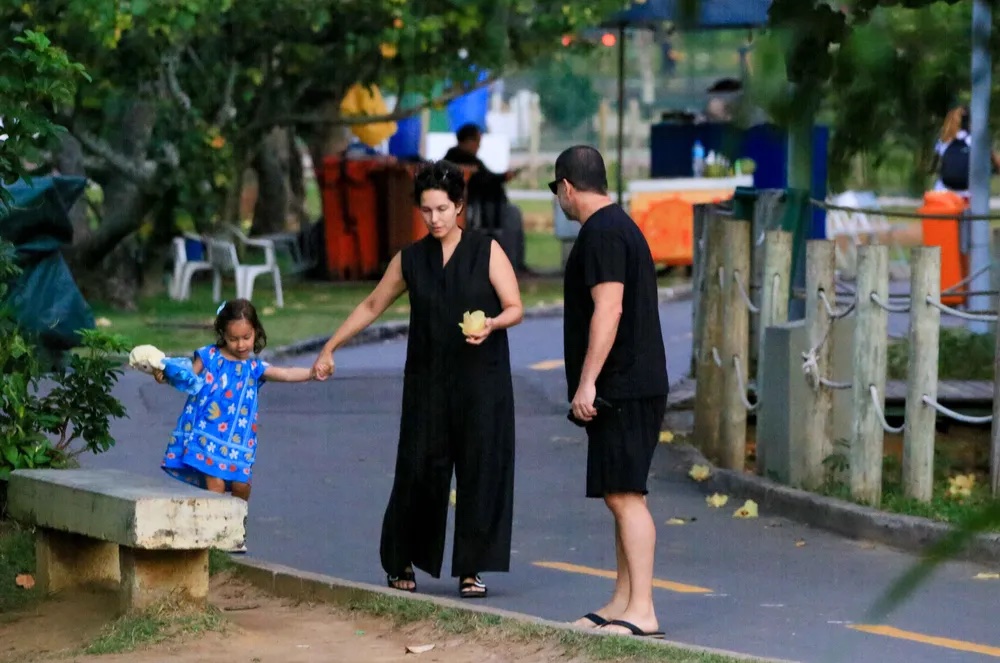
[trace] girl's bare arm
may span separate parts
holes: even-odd
[[[270,366],[264,371],[263,376],[266,380],[274,382],[284,382],[288,383],[309,381],[313,379],[313,372],[310,368],[296,367],[282,367]]]

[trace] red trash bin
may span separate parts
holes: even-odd
[[[355,280],[379,277],[378,211],[378,201],[373,173],[385,166],[381,161],[364,159],[343,159],[338,156],[327,156],[323,162],[322,195],[327,265],[328,274],[333,279]]]

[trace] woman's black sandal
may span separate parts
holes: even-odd
[[[416,592],[415,572],[411,569],[403,571],[399,576],[394,576],[390,574],[386,576],[388,587],[395,590],[408,592],[412,593]],[[413,583],[413,587],[402,587],[398,585],[401,583]]]
[[[472,580],[465,579],[460,583],[459,592],[461,598],[465,599],[486,598],[488,591],[487,586],[482,580],[479,575],[475,575]]]

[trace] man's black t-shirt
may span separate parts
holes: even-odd
[[[647,241],[638,227],[618,204],[610,204],[596,212],[583,224],[566,263],[564,282],[564,354],[569,400],[573,398],[578,388],[589,339],[590,323],[595,310],[591,289],[600,283],[615,282],[624,284],[621,318],[614,343],[597,381],[597,395],[607,399],[634,399],[667,395],[669,387],[665,353],[659,319],[656,273]]]

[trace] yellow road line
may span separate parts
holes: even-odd
[[[535,561],[534,565],[539,567],[579,574],[588,575],[612,579],[616,578],[616,572],[561,562]],[[680,593],[695,594],[703,594],[714,593],[711,589],[664,580],[654,578],[653,583],[654,587]]]
[[[564,360],[560,359],[554,359],[550,360],[547,360],[536,363],[530,366],[531,370],[545,371],[554,370],[564,366]]]
[[[928,635],[907,631],[884,625],[850,625],[848,628],[866,633],[878,635],[921,643],[964,652],[975,653],[1000,658],[1000,648],[976,643]]]

